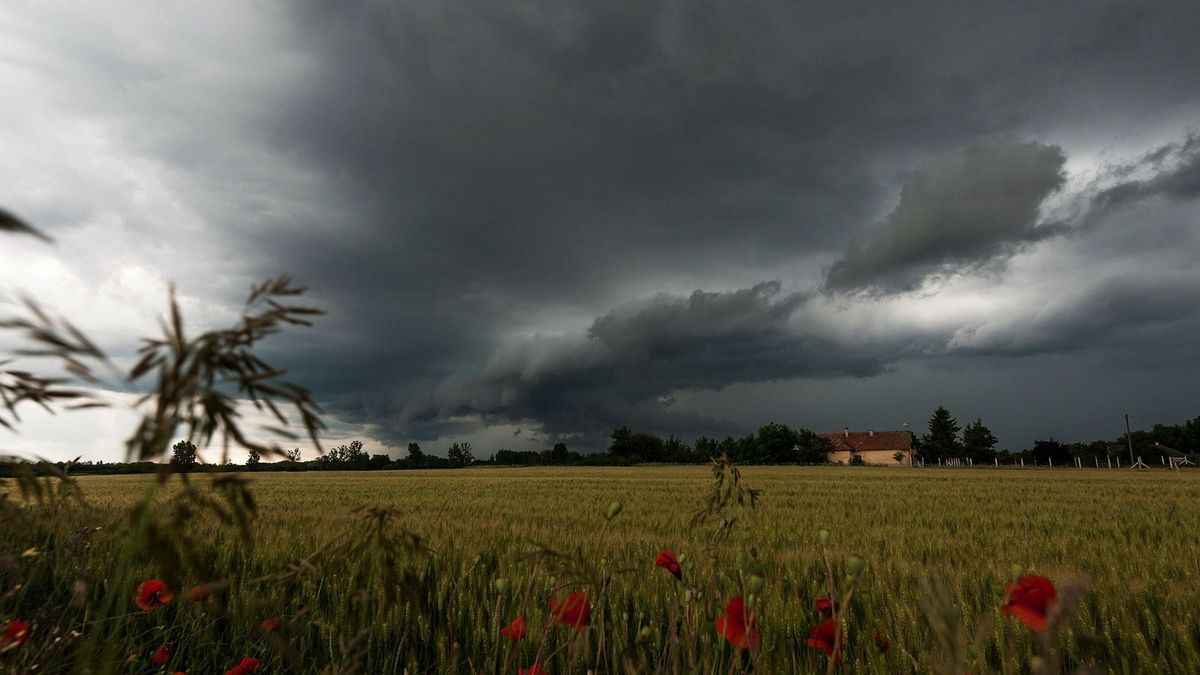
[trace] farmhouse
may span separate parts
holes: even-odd
[[[912,466],[915,450],[915,438],[912,432],[907,430],[851,432],[847,427],[840,432],[819,434],[819,436],[831,442],[834,448],[827,452],[827,461],[834,463],[838,462],[850,464],[856,456],[865,464],[895,466]]]

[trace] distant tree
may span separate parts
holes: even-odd
[[[634,440],[634,434],[626,425],[612,431],[610,439],[609,453],[619,457],[632,458],[636,457],[639,450]]]
[[[247,466],[255,466],[261,464],[261,454],[257,448],[250,448],[248,452],[248,457],[246,462]]]
[[[936,462],[940,459],[960,456],[962,448],[958,438],[960,427],[947,409],[943,406],[939,405],[930,419],[928,425],[929,432],[922,437],[920,445],[920,451],[926,462]]]
[[[800,439],[798,432],[785,425],[772,422],[759,428],[755,441],[757,446],[758,462],[772,464],[791,463],[797,461],[798,448]]]
[[[410,442],[407,449],[408,453],[406,460],[408,465],[412,468],[421,468],[425,463],[426,457],[419,444],[414,442]]]
[[[903,463],[906,458],[906,454],[902,451],[898,451],[893,455],[893,459],[898,463]]]
[[[568,448],[564,442],[557,442],[553,447],[549,454],[549,463],[552,465],[564,465],[568,462],[570,455]]]
[[[1048,464],[1052,461],[1055,466],[1065,466],[1072,462],[1072,456],[1068,447],[1060,442],[1051,438],[1048,440],[1036,440],[1031,453],[1035,461],[1039,464]]]
[[[718,454],[726,454],[733,462],[745,464],[758,462],[760,455],[756,438],[753,434],[737,439],[727,435],[718,445]]]
[[[798,440],[797,446],[794,450],[794,461],[803,464],[822,464],[827,462],[828,452],[833,449],[832,441],[821,437],[816,433],[806,428],[799,428],[797,432]]]
[[[299,448],[295,448],[291,450],[285,451],[286,460],[290,462],[297,463],[301,462],[302,456],[301,452]]]
[[[447,452],[447,458],[451,466],[458,468],[462,468],[471,464],[474,460],[470,443],[466,442],[460,443],[456,442],[450,446]]]
[[[182,471],[186,472],[192,470],[198,463],[197,449],[194,444],[186,440],[182,440],[172,446],[172,457],[171,462]]]
[[[369,455],[364,449],[364,444],[357,439],[349,443],[334,447],[328,450],[324,456],[318,458],[318,463],[321,467],[329,469],[364,469],[368,467]]]
[[[369,461],[369,454],[365,451],[363,442],[355,440],[345,447],[345,463],[351,467],[356,468],[367,468]]]
[[[368,468],[374,470],[385,469],[391,462],[391,457],[387,454],[372,454],[368,462]]]
[[[652,433],[634,433],[627,427],[621,427],[612,433],[609,452],[616,456],[636,461],[653,462],[665,461],[665,445],[662,439]]]
[[[965,456],[969,457],[976,461],[990,461],[996,457],[995,445],[999,441],[982,422],[978,417],[974,422],[967,425],[963,431],[962,445]]]
[[[663,444],[663,448],[662,461],[685,464],[693,462],[693,451],[691,446],[674,435],[669,435]]]
[[[705,462],[709,459],[718,456],[719,442],[715,439],[702,436],[695,441],[693,455],[694,461],[701,462]]]

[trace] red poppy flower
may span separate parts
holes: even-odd
[[[825,618],[830,618],[839,608],[839,604],[831,600],[827,597],[820,597],[815,601],[814,606],[815,611]]]
[[[548,675],[546,670],[538,663],[534,663],[527,669],[518,669],[518,675]]]
[[[276,630],[280,627],[281,623],[278,619],[269,618],[261,621],[258,625],[259,629],[264,632],[271,632]]]
[[[260,664],[259,660],[249,657],[245,657],[232,669],[226,671],[225,675],[244,675],[247,673],[254,673],[258,671]]]
[[[168,645],[164,643],[157,648],[152,654],[151,659],[154,663],[161,665],[167,663],[170,659],[170,650]]]
[[[715,623],[717,633],[726,639],[729,643],[738,648],[747,649],[758,644],[760,635],[756,627],[756,621],[748,616],[742,596],[735,596],[726,603],[723,615],[717,617]]]
[[[582,632],[586,629],[590,616],[591,609],[586,592],[577,591],[568,595],[561,603],[554,599],[550,601],[552,615],[558,623],[572,627],[578,632]]]
[[[137,588],[135,594],[135,603],[142,611],[150,611],[170,603],[174,596],[173,592],[168,588],[165,582],[159,579],[153,579],[142,582]]]
[[[806,645],[820,650],[836,662],[841,662],[840,654],[835,655],[836,641],[842,630],[833,619],[826,619],[810,630],[810,636],[806,641]]]
[[[879,650],[883,653],[887,653],[890,648],[890,641],[884,636],[877,632],[871,633],[874,641]]]
[[[666,570],[681,581],[682,573],[680,562],[671,551],[664,549],[657,556],[655,560],[655,565]]]
[[[207,584],[200,584],[193,587],[187,591],[186,598],[191,602],[202,602],[211,597],[213,590],[211,586]]]
[[[501,635],[515,642],[522,640],[526,636],[527,632],[526,624],[523,616],[519,615],[508,625],[500,630]]]
[[[1008,600],[1001,610],[1005,613],[1011,614],[1031,629],[1039,632],[1045,630],[1048,609],[1057,601],[1057,592],[1050,579],[1037,575],[1024,575],[1019,578],[1017,583],[1008,585],[1006,589]]]
[[[28,640],[30,633],[31,622],[13,619],[7,623],[3,632],[0,636],[0,652],[15,648]]]

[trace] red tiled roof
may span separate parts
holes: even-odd
[[[896,431],[850,432],[821,433],[817,435],[832,442],[835,451],[848,451],[910,450],[913,444],[913,432],[906,430]]]

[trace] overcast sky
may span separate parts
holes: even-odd
[[[55,237],[54,246],[26,236],[0,238],[0,311],[26,293],[74,320],[120,360],[130,356],[136,336],[154,332],[172,280],[195,330],[230,322],[251,282],[289,270],[330,313],[314,328],[275,337],[269,352],[327,406],[334,440],[358,437],[398,455],[410,440],[440,454],[452,440],[469,440],[483,456],[498,448],[531,449],[564,439],[573,449],[600,450],[616,425],[693,438],[745,433],[770,420],[816,430],[922,428],[940,403],[965,423],[980,416],[1009,449],[1040,439],[1087,440],[1117,436],[1128,412],[1135,427],[1200,416],[1200,2],[834,2],[592,2],[252,3],[240,1],[193,3],[4,3],[0,9],[0,204]],[[133,415],[112,410],[52,419],[33,414],[17,436],[0,430],[0,447],[51,457],[118,458]]]

